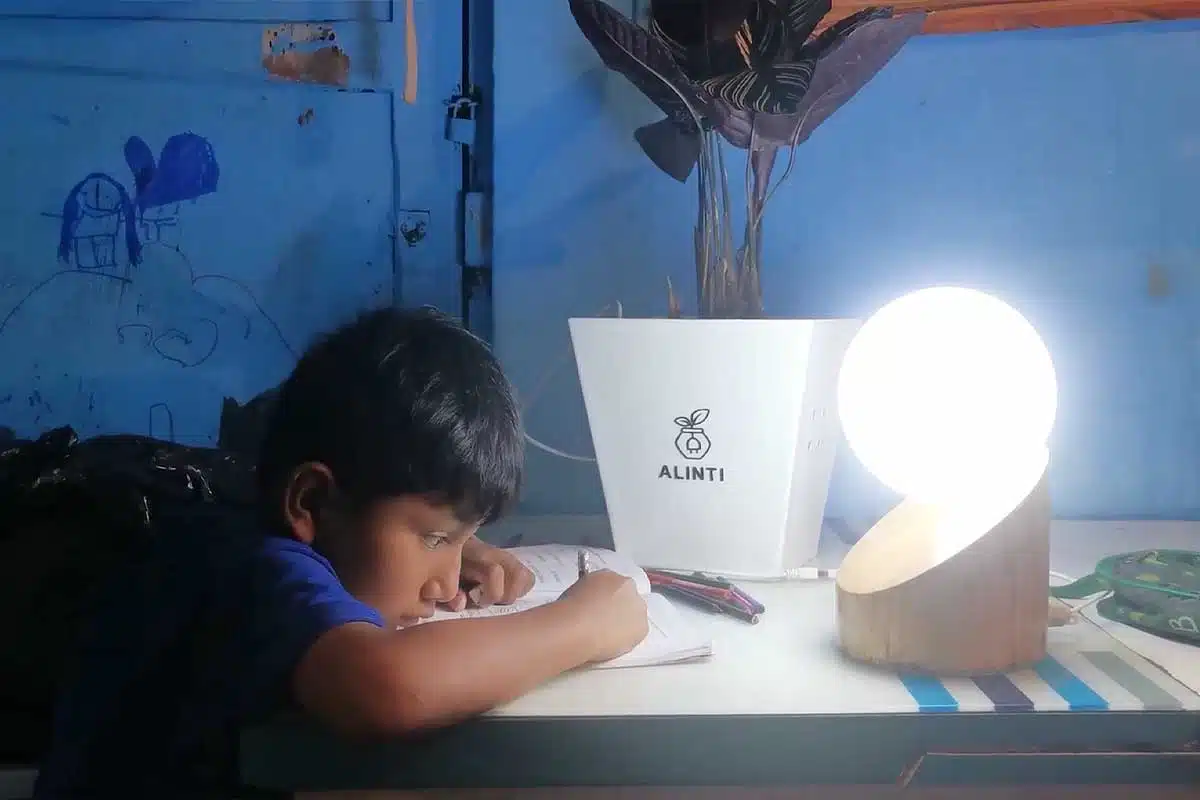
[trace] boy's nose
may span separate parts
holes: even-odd
[[[460,582],[460,563],[456,558],[453,563],[437,573],[427,582],[424,594],[424,599],[432,602],[447,603],[454,599],[459,590]]]

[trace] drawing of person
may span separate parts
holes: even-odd
[[[134,198],[142,241],[160,243],[170,246],[178,246],[176,234],[181,203],[215,192],[218,186],[220,171],[211,142],[201,136],[188,132],[171,136],[164,145],[157,162],[148,144],[138,136],[131,136],[124,145],[124,157],[134,179]]]
[[[126,265],[140,263],[141,245],[137,230],[134,206],[124,186],[106,174],[93,172],[76,184],[69,192],[63,205],[58,252],[59,259],[73,268],[90,271],[102,271],[120,278],[128,278]],[[122,253],[119,245],[123,234],[126,253]]]
[[[162,244],[176,249],[179,245],[178,230],[180,203],[174,203],[168,205],[153,207],[139,210],[138,227],[141,239],[145,243]]]

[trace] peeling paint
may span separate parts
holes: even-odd
[[[415,247],[426,238],[431,213],[427,210],[403,210],[398,213],[397,226],[402,240],[409,247]]]
[[[350,58],[337,43],[337,35],[332,26],[316,24],[283,24],[264,28],[261,41],[261,64],[270,75],[285,80],[339,86],[347,85],[350,69]]]

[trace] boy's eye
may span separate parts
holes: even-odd
[[[445,537],[431,534],[427,534],[422,536],[423,543],[426,548],[430,550],[434,550],[444,545],[447,541]]]

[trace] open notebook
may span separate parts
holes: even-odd
[[[613,668],[669,664],[712,655],[712,640],[694,629],[666,598],[652,593],[646,573],[630,560],[610,550],[587,548],[593,569],[608,569],[634,579],[639,592],[646,600],[649,619],[649,632],[646,638],[630,652],[613,660],[592,665],[596,668]],[[577,580],[579,547],[563,545],[539,545],[509,549],[535,574],[536,582],[531,592],[512,605],[472,609],[457,613],[439,610],[429,621],[469,617],[489,617],[520,612],[554,601],[563,591]]]

